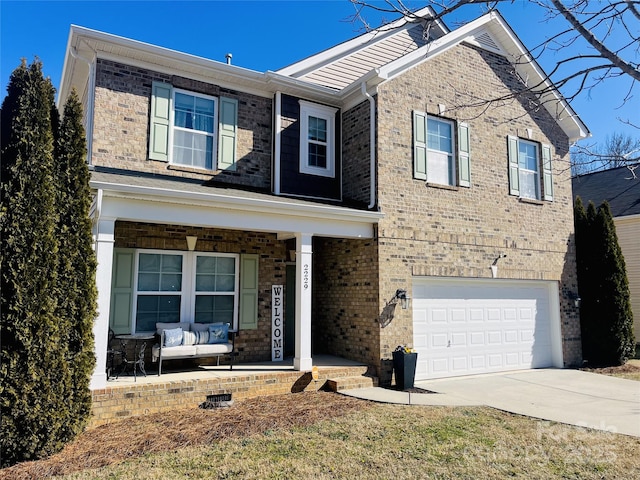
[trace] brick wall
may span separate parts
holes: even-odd
[[[378,97],[378,164],[379,204],[385,215],[379,226],[380,278],[379,304],[383,305],[398,288],[411,288],[412,276],[432,276],[482,278],[491,278],[490,264],[500,252],[509,256],[500,262],[499,278],[552,280],[559,281],[563,346],[565,363],[571,365],[581,361],[578,313],[568,297],[568,292],[577,292],[574,249],[572,201],[567,138],[544,108],[529,110],[536,100],[526,96],[490,105],[470,106],[473,102],[505,93],[505,86],[520,88],[520,84],[503,58],[466,45],[460,45],[380,86]],[[424,181],[413,179],[412,130],[412,113],[414,109],[437,115],[441,104],[445,107],[444,117],[469,123],[471,138],[471,187],[441,188],[426,185]],[[526,129],[531,129],[533,141],[552,144],[553,149],[554,202],[524,203],[508,191],[507,135],[527,136]],[[396,317],[389,326],[381,330],[382,358],[389,359],[394,346],[413,341],[411,311],[396,311]]]
[[[377,285],[378,271],[377,245],[375,240],[339,239],[315,238],[313,246],[314,257],[313,320],[314,353],[324,353],[334,355],[377,366],[380,361],[380,329],[378,321],[378,289]]]
[[[101,59],[96,63],[95,118],[93,137],[92,161],[94,165],[207,180],[211,179],[269,190],[271,183],[272,119],[272,99],[222,88],[214,84],[210,84],[181,77],[157,73],[149,70]],[[208,171],[171,165],[166,162],[148,160],[148,139],[152,81],[171,83],[174,87],[215,96],[222,96],[238,99],[237,171],[232,172],[216,170]]]
[[[249,232],[166,225],[116,221],[115,248],[130,248],[176,250],[186,250],[186,236],[198,236],[196,251],[242,254],[247,253],[260,255],[258,276],[259,284],[258,315],[258,328],[254,330],[242,330],[236,341],[236,346],[239,353],[238,362],[266,361],[271,359],[271,286],[275,284],[284,285],[286,281],[286,242],[277,240],[275,234],[255,232]],[[148,354],[150,362],[150,348]]]
[[[357,202],[368,204],[370,195],[370,107],[368,99],[344,113],[342,119],[343,148],[342,152],[343,168],[343,199],[347,202]]]

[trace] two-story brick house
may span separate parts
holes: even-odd
[[[229,321],[238,332],[239,362],[272,358],[272,285],[285,286],[285,353],[293,356],[296,370],[311,370],[314,354],[327,353],[374,365],[383,383],[390,380],[389,358],[397,345],[411,345],[419,352],[417,379],[580,363],[580,323],[573,299],[577,288],[573,243],[572,199],[568,154],[569,143],[589,135],[586,127],[559,94],[497,11],[450,32],[440,21],[429,25],[427,8],[421,21],[398,21],[277,71],[262,73],[75,26],[71,30],[59,96],[61,105],[73,86],[80,92],[85,107],[94,202],[96,252],[98,259],[99,315],[95,324],[97,365],[92,388],[105,386],[106,332],[152,332],[156,321]],[[412,298],[407,310],[392,301],[399,289]]]

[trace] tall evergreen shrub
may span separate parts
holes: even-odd
[[[66,393],[69,400],[69,416],[66,426],[65,437],[73,438],[85,425],[91,412],[91,396],[89,388],[89,381],[95,365],[93,333],[92,329],[96,311],[97,292],[95,282],[96,259],[92,246],[92,236],[90,216],[91,194],[89,184],[90,173],[86,161],[86,151],[85,132],[82,123],[82,106],[74,89],[67,100],[56,143],[54,171],[56,182],[58,220],[57,231],[60,240],[58,262],[58,302],[57,317],[68,326],[62,333],[62,341],[66,346],[66,360],[70,366],[69,384]]]
[[[586,212],[579,197],[574,206],[579,289],[582,302],[580,314],[581,318],[583,357],[589,364],[602,366],[623,364],[633,355],[635,346],[629,288],[624,259],[618,243],[615,227],[608,203],[604,202],[597,210],[591,201]]]
[[[1,280],[1,346],[0,351],[1,465],[6,466],[25,460],[36,459],[58,451],[85,423],[90,407],[88,380],[93,363],[89,321],[94,317],[95,289],[92,278],[94,265],[93,254],[88,255],[88,266],[80,267],[80,257],[87,254],[86,243],[87,221],[71,219],[86,207],[62,206],[64,202],[71,203],[70,195],[85,195],[86,190],[63,185],[64,194],[57,195],[64,175],[72,184],[75,177],[86,182],[73,166],[78,160],[76,143],[63,140],[65,135],[79,135],[80,131],[69,126],[60,126],[61,142],[55,142],[59,121],[54,103],[54,87],[42,74],[42,64],[37,60],[27,67],[25,61],[12,73],[0,114],[1,185],[2,203],[0,212]],[[68,155],[68,167],[58,166],[56,156],[63,152],[76,152]],[[82,277],[70,283],[69,278],[75,275]],[[75,254],[66,245],[74,243]],[[83,287],[88,296],[81,300]],[[64,119],[73,125],[78,121]]]

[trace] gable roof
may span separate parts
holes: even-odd
[[[450,31],[441,21],[434,22],[434,25],[427,29],[429,19],[434,13],[430,6],[413,13],[411,18],[405,17],[340,44],[281,69],[275,73],[307,81],[316,84],[340,90],[359,80],[368,73],[424,46],[435,38],[439,38]]]
[[[464,42],[504,56],[511,62],[521,79],[538,93],[544,106],[572,142],[590,136],[589,130],[568,103],[555,88],[546,75],[503,18],[497,11],[492,11],[451,32],[440,20],[425,28],[434,10],[425,8],[416,12],[409,18],[404,18],[326,50],[277,71],[260,72],[85,28],[76,26],[71,27],[57,103],[61,106],[72,87],[83,93],[91,76],[91,65],[99,58],[119,61],[169,74],[180,73],[198,80],[215,83],[228,88],[240,88],[249,93],[270,97],[277,91],[347,109],[363,101],[363,90],[374,94],[378,85],[393,78],[447,50]],[[428,38],[424,38],[424,31],[428,31]]]
[[[579,196],[586,206],[590,200],[598,207],[605,200],[609,203],[613,217],[619,217],[633,215],[640,215],[640,178],[635,175],[625,166],[608,170],[581,175],[573,178],[572,183],[574,199]]]
[[[494,10],[450,32],[439,20],[431,27],[428,40],[422,37],[426,22],[434,12],[429,7],[415,13],[414,17],[423,17],[422,21],[404,19],[327,50],[275,72],[280,75],[291,77],[324,87],[340,90],[345,97],[358,90],[364,80],[370,88],[398,76],[410,69],[464,42],[506,57],[525,84],[540,96],[541,102],[572,142],[591,136],[589,130],[556,88],[499,12]]]

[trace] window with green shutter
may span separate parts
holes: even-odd
[[[110,316],[110,327],[117,333],[150,332],[155,330],[155,324],[159,322],[229,323],[235,331],[241,324],[248,328],[257,328],[258,256],[225,253],[155,250],[115,249],[114,254]]]
[[[461,122],[457,126],[455,121],[428,115],[423,112],[413,111],[413,138],[414,178],[424,180],[429,183],[442,185],[470,187],[471,183],[470,132],[469,125]]]
[[[169,83],[153,82],[152,88],[149,139],[149,158],[187,167],[209,170],[236,170],[236,161],[238,100],[222,97],[216,97],[174,88]]]
[[[513,136],[507,136],[508,160],[509,193],[526,199],[553,201],[553,188],[551,150],[551,146]]]

